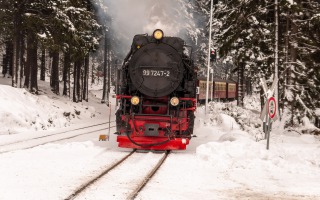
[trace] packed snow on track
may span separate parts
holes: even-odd
[[[217,109],[217,104],[210,104],[210,114],[205,114],[203,108],[199,107],[196,114],[195,130],[194,134],[198,137],[193,137],[186,151],[174,151],[147,185],[140,193],[137,199],[270,199],[320,199],[320,140],[317,136],[283,132],[274,125],[270,142],[270,149],[266,151],[266,141],[256,136],[259,130],[254,125],[248,129],[242,130],[235,119],[223,113],[221,109]],[[34,148],[9,152],[0,154],[0,199],[4,200],[19,199],[29,200],[38,199],[64,199],[74,192],[79,186],[96,176],[107,166],[127,155],[130,150],[117,148],[115,138],[112,134],[110,140],[105,142],[98,141],[98,133],[94,137],[62,143],[57,142],[43,145]],[[0,84],[0,118],[1,129],[0,140],[2,145],[9,141],[14,142],[31,136],[45,134],[49,129],[57,132],[64,129],[77,127],[91,119],[108,121],[109,108],[104,105],[98,105],[96,99],[84,106],[82,111],[88,113],[70,122],[63,117],[63,112],[81,108],[80,104],[76,104],[60,99],[53,99],[48,95],[34,96],[25,91]],[[115,187],[112,191],[108,191],[116,200],[124,196],[122,189]],[[49,118],[58,120],[49,126],[45,121]],[[258,119],[258,114],[253,113],[246,118]],[[125,173],[129,176],[135,176],[141,174],[134,174],[128,169]],[[135,164],[144,168],[145,162],[140,161]],[[96,195],[94,199],[99,198],[104,199],[104,194]]]

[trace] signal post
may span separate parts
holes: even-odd
[[[277,86],[278,79],[276,76],[275,78],[272,85],[270,89],[267,89],[266,81],[264,78],[260,79],[262,87],[264,91],[266,98],[266,102],[260,115],[260,118],[263,122],[263,130],[265,134],[265,139],[267,139],[267,147],[266,145],[267,150],[269,149],[270,131],[271,133],[272,126],[272,122],[276,121],[278,117],[277,109],[277,104],[278,104],[276,99],[273,95],[275,90],[276,84]]]

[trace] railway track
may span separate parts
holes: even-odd
[[[53,134],[46,135],[38,137],[31,138],[14,142],[4,144],[0,145],[0,154],[5,153],[12,152],[10,151],[29,149],[38,146],[50,143],[55,142],[66,140],[78,137],[84,135],[89,134],[100,131],[107,130],[109,129],[109,127],[105,127],[96,129],[89,131],[90,132],[84,130],[88,129],[92,129],[93,127],[97,127],[105,125],[105,126],[109,124],[109,121],[104,123],[101,123],[83,127],[71,130],[61,132]],[[81,130],[82,132],[81,133],[75,132]],[[114,128],[116,126],[110,126],[110,128]],[[114,123],[116,121],[111,121],[110,123]]]
[[[166,159],[170,153],[170,151],[166,151],[163,155],[157,154],[140,153],[135,150],[133,151],[101,172],[100,174],[79,187],[79,188],[64,200],[87,199],[126,199],[131,200],[136,198],[139,193],[149,181],[152,177],[159,169]],[[147,166],[148,170],[141,166],[148,163],[152,166]],[[125,172],[123,172],[124,169],[131,170]],[[140,173],[135,173],[139,171],[140,167]],[[124,191],[116,191],[120,189]],[[142,170],[143,175],[140,175]]]
[[[166,151],[166,152],[162,158],[161,158],[157,164],[147,175],[140,183],[135,189],[128,197],[127,199],[132,200],[136,198],[139,193],[144,187],[151,179],[153,176],[158,170],[167,158],[170,153],[170,151]]]

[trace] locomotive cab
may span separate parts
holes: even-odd
[[[134,36],[130,51],[123,64],[122,71],[122,84],[117,97],[120,103],[119,109],[116,113],[117,123],[117,139],[119,147],[143,149],[167,150],[174,149],[185,149],[193,132],[193,126],[195,106],[196,102],[195,98],[196,88],[196,74],[191,56],[187,56],[184,52],[185,45],[183,39],[176,37],[165,37],[162,30],[158,29],[154,31],[152,36],[144,35],[138,35]]]

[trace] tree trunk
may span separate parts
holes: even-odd
[[[77,66],[78,68],[77,64],[77,60],[75,63],[74,61],[74,65],[73,76],[74,80],[73,95],[73,102],[78,102],[78,99],[76,94],[77,86],[78,85],[77,82],[78,78],[77,80]]]
[[[37,76],[38,72],[37,59],[37,39],[34,33],[30,33],[29,35],[28,33],[28,40],[31,40],[27,43],[31,44],[30,48],[27,50],[31,52],[27,55],[31,56],[26,59],[28,59],[28,63],[30,63],[31,79],[30,91],[33,93],[38,94]]]
[[[4,61],[3,68],[4,68],[3,71],[4,77],[7,74],[9,74],[9,76],[12,76],[12,72],[13,64],[12,66],[13,56],[13,45],[11,40],[7,40],[5,43],[6,45],[6,49]]]
[[[51,89],[55,94],[59,95],[59,51],[54,51],[52,55],[53,55],[52,58],[52,65],[51,82],[52,82]]]
[[[81,82],[82,80],[81,81],[82,77],[81,79],[82,74],[81,72],[82,68],[81,70],[82,66],[82,59],[79,59],[78,63],[77,72],[77,95],[78,101],[82,102],[81,89]]]
[[[81,90],[80,80],[81,76],[81,67],[82,63],[81,59],[79,59],[75,61],[74,66],[74,83],[73,98],[73,102],[77,102],[81,101],[81,94],[80,96]]]
[[[31,59],[32,55],[30,54],[32,54],[32,50],[31,50],[33,43],[32,39],[29,38],[31,37],[29,31],[27,34],[27,60],[24,75],[25,73],[24,88],[29,88],[30,84],[31,69],[32,67]]]
[[[67,96],[70,92],[68,91],[70,90],[69,85],[70,80],[69,77],[71,61],[70,58],[70,53],[68,50],[64,55],[64,61],[63,78],[64,86],[63,91],[63,95]]]
[[[243,101],[245,93],[244,92],[244,66],[245,66],[244,62],[241,61],[239,64],[238,71],[238,87],[237,104],[238,106],[242,107],[244,106],[244,102]]]
[[[94,84],[95,82],[95,81],[94,78],[95,80],[94,69],[95,65],[94,64],[95,61],[93,57],[92,61],[91,74],[91,84]]]
[[[83,79],[84,77],[83,90],[83,101],[84,99],[87,103],[88,101],[88,85],[89,79],[88,81],[89,77],[89,53],[85,56],[84,71],[84,75]]]
[[[104,69],[103,74],[103,91],[101,103],[105,103],[106,101],[106,90],[107,90],[106,86],[107,82],[106,84],[107,72],[107,58],[108,60],[107,53],[107,31],[105,31],[105,49],[104,56],[103,71]]]
[[[21,34],[20,41],[21,48],[20,57],[20,82],[19,80],[20,84],[20,89],[22,86],[22,82],[24,74],[25,66],[25,64],[26,62],[24,57],[25,53],[25,32],[24,30]]]
[[[14,67],[13,62],[14,58],[12,57],[14,57],[13,44],[11,40],[9,45],[8,60],[8,71],[11,78],[13,75],[13,65]]]
[[[294,87],[295,83],[295,80],[292,79],[292,75],[293,71],[292,71],[295,67],[297,60],[297,50],[295,46],[296,45],[290,45],[291,64],[288,78],[288,83],[292,89],[293,97],[295,97]],[[296,34],[298,33],[298,28],[294,22],[292,20],[291,23],[291,30],[292,42],[296,43],[297,42],[297,38]],[[295,108],[295,99],[288,103],[290,103],[291,111],[291,124],[292,126],[294,122]]]
[[[53,85],[52,70],[52,64],[53,58],[52,60],[53,56],[52,50],[49,50],[49,65],[48,70],[50,73],[50,86],[52,89]]]
[[[261,110],[260,110],[262,113],[263,109],[265,103],[265,100],[264,91],[262,86],[260,86],[260,102]]]
[[[46,60],[45,58],[46,54],[46,50],[44,49],[42,49],[41,58],[41,69],[40,76],[40,80],[45,81],[45,76],[46,66],[45,68],[46,64]]]
[[[12,74],[11,72],[12,78],[12,85],[13,87],[17,87],[18,73],[19,67],[20,61],[19,63],[20,55],[19,57],[20,49],[20,35],[21,19],[19,11],[20,9],[17,8],[17,4],[14,4],[14,10],[13,15],[14,13],[13,29],[14,27],[13,34],[13,44],[12,65]]]
[[[19,48],[20,50],[19,41],[18,43],[19,39],[17,28],[17,22],[15,19],[14,24],[14,31],[13,42],[12,65],[11,69],[12,81],[12,85],[13,87],[17,87],[17,83],[19,63]]]
[[[11,41],[7,40],[5,43],[5,54],[3,56],[3,69],[2,71],[4,78],[5,76],[9,71],[11,66],[10,62],[11,64],[12,58],[11,60],[12,45]]]
[[[2,59],[3,57],[2,64],[2,72],[3,76],[5,76],[7,67],[6,66],[6,55],[5,54],[1,55],[3,56]]]
[[[288,106],[288,103],[286,99],[285,100],[285,95],[288,90],[289,90],[288,86],[290,77],[290,70],[288,62],[289,62],[289,18],[287,18],[286,21],[285,39],[285,61],[284,66],[286,71],[284,75],[285,75],[284,82],[283,92],[284,96],[282,104],[280,104],[282,110],[284,110],[284,108]]]
[[[70,67],[68,71],[68,81],[69,79],[68,83],[68,87],[69,89],[68,93],[69,99],[71,96],[70,97],[71,93],[71,71],[72,65],[70,62]]]

